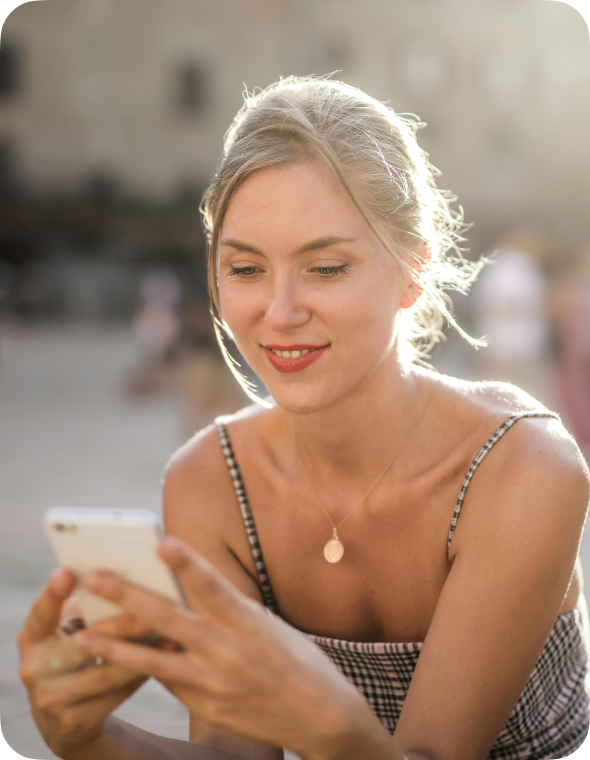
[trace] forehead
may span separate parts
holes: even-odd
[[[337,178],[326,168],[314,161],[303,161],[286,165],[258,171],[249,176],[238,188],[228,205],[222,226],[222,235],[253,238],[291,236],[309,238],[328,234],[352,237],[372,237],[371,231],[363,217]]]

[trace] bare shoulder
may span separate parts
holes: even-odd
[[[196,434],[173,454],[165,469],[163,492],[164,504],[164,521],[167,534],[180,537],[207,558],[241,590],[254,598],[261,599],[256,573],[233,483],[222,448],[216,425],[212,424]],[[241,424],[258,414],[257,408],[251,407],[223,420],[228,424]]]
[[[526,417],[518,420],[506,433],[503,440],[495,445],[489,456],[490,460],[481,477],[489,485],[494,481],[498,490],[527,492],[531,499],[535,494],[539,504],[553,505],[554,511],[560,508],[585,513],[588,503],[588,468],[575,441],[559,419],[551,417]]]
[[[468,383],[473,397],[478,399],[492,411],[497,410],[501,412],[514,413],[524,411],[551,412],[544,404],[524,390],[508,382],[491,381]]]
[[[547,412],[551,411],[539,401],[522,389],[510,383],[497,381],[473,381],[420,369],[419,372],[429,377],[438,386],[438,393],[447,405],[453,408],[453,412],[470,410],[479,412],[480,416],[489,416],[494,414],[507,416],[520,411],[532,411]]]
[[[496,428],[511,415],[522,412],[534,412],[540,415],[555,413],[540,401],[522,389],[510,383],[495,381],[470,381],[439,374],[432,374],[448,418],[455,420],[460,427],[468,419],[477,423],[488,423],[488,428],[496,423]],[[566,447],[573,451],[577,448],[574,441],[564,428],[561,422],[554,417],[525,418],[514,429],[525,431],[541,430],[547,427],[554,439],[560,438]]]
[[[539,542],[551,541],[558,552],[560,541],[573,546],[579,539],[587,509],[590,492],[588,468],[575,441],[558,418],[552,417],[521,417],[505,431],[501,438],[494,443],[477,469],[470,484],[454,544],[454,553],[463,547],[475,545],[475,536],[496,535],[502,540],[521,531],[530,537],[536,536]],[[496,431],[511,415],[523,411],[531,411],[543,414],[551,410],[522,390],[506,383],[477,383],[472,386],[472,399],[487,415],[487,434]]]
[[[221,446],[217,425],[212,423],[194,435],[173,454],[165,469],[165,482],[211,494],[226,493],[229,480],[227,465]],[[251,405],[232,415],[228,415],[222,418],[223,424],[240,435],[252,435],[259,422],[269,412],[256,405]]]
[[[565,477],[572,486],[588,483],[588,469],[576,442],[558,417],[550,416],[555,413],[525,391],[509,383],[497,382],[472,383],[472,395],[486,412],[500,425],[512,415],[522,412],[534,412],[541,416],[521,417],[510,429],[501,445],[493,448],[497,467],[506,472],[508,479],[513,471],[525,467],[528,475],[546,481],[562,482]]]
[[[458,530],[455,545],[460,545],[459,533],[464,533],[470,519],[467,514],[474,511],[482,521],[487,513],[482,502],[490,503],[490,519],[498,519],[500,509],[506,509],[508,521],[534,501],[539,509],[543,503],[556,513],[585,514],[588,501],[588,468],[575,441],[558,418],[544,415],[553,413],[546,406],[523,390],[509,383],[497,382],[474,382],[438,375],[436,379],[443,402],[441,406],[445,429],[464,445],[467,441],[468,461],[472,459],[496,431],[501,430],[503,436],[494,443],[477,469],[469,486],[466,499],[467,508],[461,518],[463,531]],[[521,412],[532,412],[541,415],[520,418],[504,431],[500,429],[511,416]],[[467,503],[478,500],[477,510],[470,510]]]

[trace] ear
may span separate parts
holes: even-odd
[[[413,306],[424,290],[419,283],[420,275],[425,264],[430,261],[431,255],[431,249],[429,244],[424,240],[413,251],[411,264],[412,268],[412,276],[408,276],[406,287],[400,300],[400,308],[404,309]]]

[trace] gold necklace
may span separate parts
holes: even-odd
[[[303,470],[316,495],[319,502],[333,529],[333,533],[332,538],[328,540],[324,547],[323,552],[325,560],[332,564],[339,562],[342,558],[344,553],[344,546],[338,535],[338,531],[341,527],[351,516],[372,491],[396,460],[399,455],[420,423],[430,403],[436,386],[434,384],[426,402],[415,423],[392,458],[378,476],[371,486],[338,525],[335,524],[307,470],[302,460],[293,428],[293,434],[296,452]]]

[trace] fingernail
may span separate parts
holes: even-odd
[[[86,576],[84,581],[85,585],[88,589],[99,593],[105,589],[110,578],[108,573],[101,571],[94,571]]]
[[[87,651],[91,650],[96,640],[96,638],[93,633],[86,629],[77,633],[72,637],[73,642],[81,649]]]
[[[63,568],[59,568],[52,573],[49,580],[49,586],[52,592],[60,596],[66,594],[70,590],[71,576],[71,572]]]
[[[161,545],[165,553],[166,557],[172,560],[184,558],[185,554],[183,548],[177,540],[173,537],[169,537],[163,540]]]

